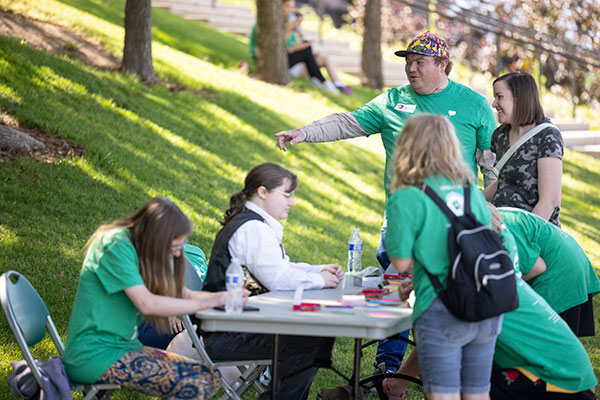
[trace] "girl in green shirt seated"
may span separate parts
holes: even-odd
[[[155,197],[129,218],[119,219],[98,228],[89,240],[69,325],[65,349],[64,364],[71,381],[82,383],[115,383],[150,396],[174,399],[208,399],[218,389],[218,378],[214,370],[196,361],[151,347],[143,347],[138,338],[138,326],[144,317],[164,330],[168,330],[168,317],[184,314],[192,314],[201,309],[223,305],[226,301],[226,292],[209,293],[189,291],[185,286],[185,268],[182,249],[192,229],[192,224],[175,203],[165,198]]]

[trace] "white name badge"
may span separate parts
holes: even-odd
[[[416,105],[414,104],[408,104],[398,103],[395,107],[396,110],[409,113],[414,113],[416,109]]]

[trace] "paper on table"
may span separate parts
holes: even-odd
[[[356,276],[360,277],[364,277],[375,273],[378,272],[379,268],[377,267],[369,266],[361,271],[354,274]]]
[[[297,285],[294,296],[293,304],[295,305],[299,305],[301,302],[302,297],[305,284],[310,281],[302,281]]]

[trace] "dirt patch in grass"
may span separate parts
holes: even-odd
[[[15,13],[0,10],[0,35],[20,39],[29,46],[56,56],[64,56],[78,61],[85,65],[102,70],[116,71],[120,69],[120,60],[111,54],[100,42],[80,36],[76,33],[58,25],[33,19]],[[14,117],[4,113],[0,109],[0,123],[18,130],[44,143],[46,148],[40,151],[24,151],[11,148],[0,148],[0,162],[22,156],[31,156],[46,162],[51,162],[60,158],[80,157],[85,152],[85,147],[74,142],[62,139],[59,135],[52,135],[47,132],[36,129],[22,129]],[[165,85],[171,92],[190,91],[202,97],[214,96],[214,91],[207,89],[195,89],[157,77],[155,83]]]
[[[25,44],[53,55],[59,56],[63,55],[78,60],[86,65],[100,69],[117,70],[120,66],[120,60],[115,57],[98,42],[87,39],[65,28],[46,22],[31,19],[21,15],[8,12],[0,11],[0,35],[21,39]]]
[[[121,62],[109,52],[98,42],[87,39],[65,28],[46,22],[31,19],[21,15],[8,12],[0,11],[0,35],[20,39],[29,46],[56,56],[64,56],[75,59],[88,66],[104,70],[118,70]],[[12,148],[0,148],[0,162],[22,156],[30,156],[45,162],[52,162],[61,158],[79,157],[85,152],[85,147],[72,141],[65,140],[58,135],[53,135],[40,129],[26,129],[20,126],[15,118],[7,114],[0,113],[0,123],[20,131],[44,143],[45,149],[37,151],[25,151]]]
[[[85,147],[72,141],[63,139],[60,135],[51,135],[47,132],[36,129],[26,129],[20,126],[14,118],[6,114],[0,115],[0,123],[20,131],[25,134],[43,143],[46,147],[41,150],[27,151],[11,148],[4,148],[0,147],[0,162],[4,162],[18,157],[27,156],[32,157],[44,162],[53,162],[61,158],[77,158],[82,156],[85,151]]]

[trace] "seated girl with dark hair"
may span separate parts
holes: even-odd
[[[279,221],[287,218],[290,208],[294,203],[294,191],[297,185],[297,176],[277,164],[264,163],[255,167],[248,173],[243,190],[231,196],[230,206],[224,215],[223,227],[217,235],[212,250],[204,290],[217,291],[225,289],[225,272],[232,258],[238,259],[243,266],[250,291],[256,293],[272,290],[294,290],[301,283],[305,283],[305,289],[318,289],[337,286],[343,276],[343,269],[336,264],[313,265],[306,263],[291,262],[282,245],[283,226]],[[283,399],[306,399],[318,365],[328,366],[334,338],[280,336],[280,375],[279,392]],[[271,358],[273,336],[251,333],[205,332],[204,337],[207,351],[212,358],[233,360]],[[268,398],[268,391],[259,398]]]

